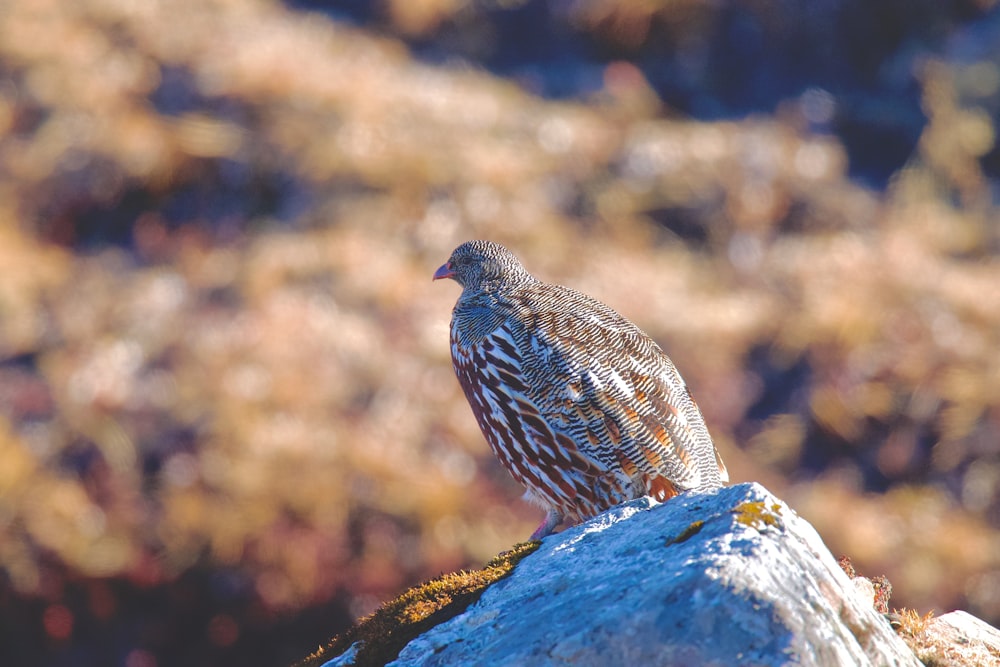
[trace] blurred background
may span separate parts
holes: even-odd
[[[281,665],[296,660],[412,582],[485,561],[528,535],[542,516],[492,457],[451,372],[447,329],[458,286],[429,280],[459,241],[488,237],[508,244],[537,276],[591,293],[635,321],[667,349],[691,385],[736,482],[759,480],[813,522],[835,554],[849,554],[863,575],[887,574],[894,586],[893,606],[940,612],[961,608],[1000,624],[1000,86],[1000,13],[994,0],[719,2],[715,0],[383,0],[375,3],[259,0],[6,0],[0,7],[0,665]]]

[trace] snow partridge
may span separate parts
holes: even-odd
[[[678,370],[659,346],[633,323],[599,301],[567,287],[542,282],[531,275],[508,249],[494,242],[478,240],[461,244],[432,278],[452,278],[464,288],[453,311],[450,338],[454,370],[479,425],[492,450],[513,477],[527,488],[526,497],[548,512],[531,539],[539,539],[551,533],[563,520],[579,522],[622,502],[648,495],[661,502],[684,491],[717,488],[729,479],[700,412]]]

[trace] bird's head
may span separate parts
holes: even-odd
[[[451,278],[460,284],[466,292],[489,292],[505,286],[533,279],[520,262],[507,248],[495,242],[480,240],[474,240],[462,244],[455,249],[447,262],[434,273],[433,280]]]

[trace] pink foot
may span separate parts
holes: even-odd
[[[563,516],[554,510],[550,510],[543,521],[531,535],[530,540],[540,540],[553,532],[554,529],[563,521]]]

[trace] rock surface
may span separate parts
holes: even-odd
[[[940,667],[983,667],[1000,665],[1000,631],[978,618],[963,611],[954,611],[928,621],[921,631],[909,639],[914,651],[924,664]]]
[[[546,539],[539,551],[523,560],[509,577],[493,585],[466,611],[411,641],[392,664],[397,666],[476,664],[554,665],[662,664],[681,665],[920,665],[919,661],[882,616],[858,595],[814,529],[759,484],[741,484],[706,494],[687,494],[651,508],[647,501],[635,501]]]

